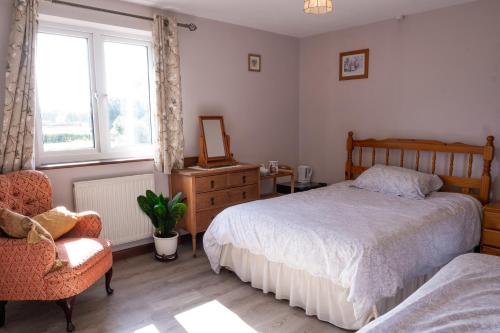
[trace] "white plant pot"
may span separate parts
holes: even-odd
[[[174,237],[164,238],[159,238],[154,235],[153,234],[156,253],[161,256],[163,255],[167,256],[170,256],[175,254],[177,250],[178,240],[179,235],[176,231]]]

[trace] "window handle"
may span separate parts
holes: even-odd
[[[242,195],[243,199],[246,199],[246,192],[244,192],[246,191],[242,192]]]
[[[213,197],[211,197],[210,200],[211,205],[213,206],[215,203],[215,198]]]
[[[93,96],[96,101],[98,101],[100,97],[105,98],[109,97],[107,96],[109,95],[105,93],[101,93],[95,92],[94,91]]]

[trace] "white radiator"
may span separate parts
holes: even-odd
[[[74,182],[74,194],[76,210],[79,212],[90,210],[94,211],[100,214],[103,225],[101,236],[110,240],[114,246],[145,239],[151,237],[153,232],[153,227],[148,217],[142,212],[137,203],[136,198],[148,189],[154,190],[154,174],[139,175],[78,182]]]

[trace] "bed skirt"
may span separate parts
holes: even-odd
[[[265,293],[271,292],[275,294],[276,299],[288,299],[290,306],[296,306],[304,309],[306,314],[315,316],[321,320],[329,322],[334,325],[345,329],[354,330],[359,329],[378,316],[383,314],[391,309],[401,302],[428,280],[433,274],[423,276],[408,284],[393,297],[384,299],[377,303],[370,312],[358,319],[355,318],[352,303],[347,301],[348,290],[324,278],[316,277],[304,271],[290,268],[284,264],[268,261],[264,256],[253,254],[247,250],[235,247],[229,244],[223,246],[220,265],[234,272],[242,281],[251,283],[252,287],[260,289]]]

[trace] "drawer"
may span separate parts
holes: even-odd
[[[500,230],[500,213],[485,212],[484,217],[484,228]]]
[[[493,255],[500,256],[500,248],[496,248],[485,246],[481,246],[481,253]]]
[[[242,172],[229,174],[229,186],[232,187],[242,186],[246,185],[255,184],[258,182],[258,175],[256,171],[248,171],[246,172]]]
[[[195,179],[196,185],[196,192],[198,193],[219,190],[223,189],[227,187],[227,175],[223,174],[224,175],[219,175],[203,177],[198,177]]]
[[[483,229],[482,242],[482,244],[487,245],[489,245],[500,248],[500,231],[493,230],[489,229]]]
[[[233,205],[244,202],[256,200],[259,198],[258,187],[256,183],[255,185],[239,187],[228,190],[229,194],[229,203]]]
[[[217,208],[203,211],[199,212],[196,213],[196,231],[197,233],[205,231],[208,227],[217,214],[221,212],[224,208],[225,207],[220,207],[222,208]]]
[[[220,191],[216,191],[196,194],[196,209],[197,211],[211,208],[215,208],[225,206],[229,203],[229,195],[228,190],[224,190]]]

